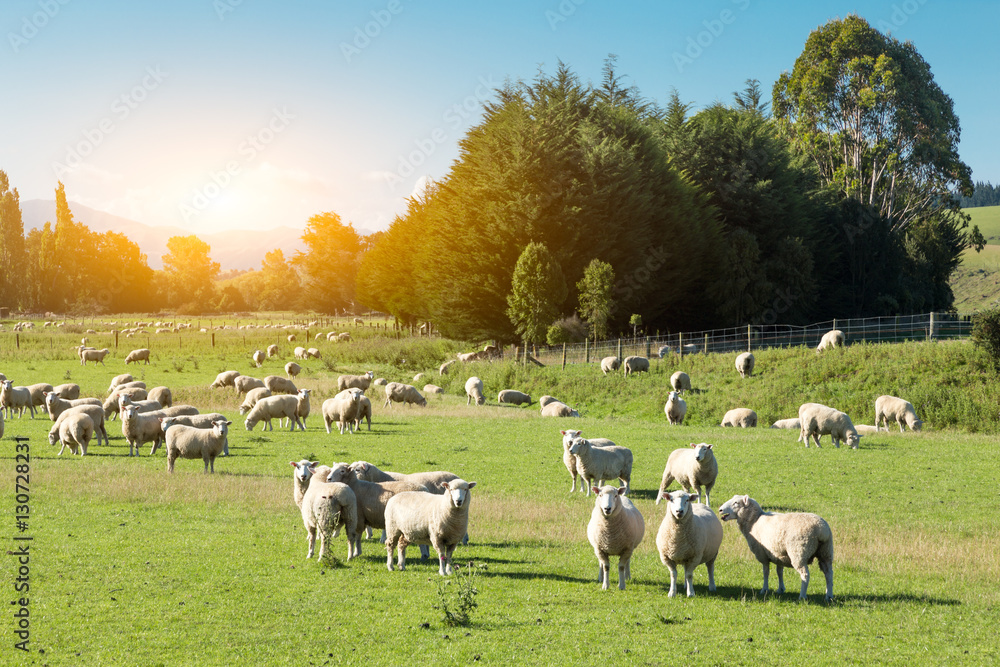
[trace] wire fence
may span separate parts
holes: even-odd
[[[628,356],[662,357],[670,354],[725,353],[805,346],[816,347],[826,332],[836,329],[843,331],[847,345],[862,342],[899,342],[915,340],[937,340],[963,338],[970,336],[972,325],[971,316],[951,313],[928,313],[916,315],[826,320],[803,326],[774,324],[751,325],[692,332],[671,333],[655,336],[641,336],[565,345],[565,362],[572,364],[598,362],[604,357],[617,356],[622,359]],[[563,346],[536,347],[533,354],[538,361],[547,365],[563,363]]]

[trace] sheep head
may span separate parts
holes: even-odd
[[[679,490],[662,494],[661,497],[667,500],[667,511],[669,516],[672,516],[675,521],[681,521],[693,513],[692,504],[700,498],[700,495],[696,493],[689,493],[683,490]]]
[[[725,502],[719,509],[719,516],[722,521],[735,520],[739,520],[740,516],[746,509],[750,507],[750,503],[754,501],[747,495],[737,495]]]
[[[311,477],[319,461],[311,461],[307,459],[304,459],[298,462],[291,461],[290,464],[295,470],[294,475],[299,481],[304,482],[308,481]]]
[[[592,486],[592,491],[596,494],[595,505],[605,517],[611,517],[621,506],[621,501],[620,496],[624,495],[628,487],[615,487],[607,485],[603,487]]]
[[[470,497],[469,491],[476,486],[476,482],[467,482],[461,479],[455,479],[447,483],[446,488],[446,495],[448,496],[450,504],[456,509],[460,509],[468,504]]]
[[[690,445],[695,451],[695,460],[699,462],[703,461],[708,456],[709,451],[713,449],[713,445],[706,443],[690,443]]]

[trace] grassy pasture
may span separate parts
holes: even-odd
[[[1000,525],[995,512],[1000,455],[993,435],[966,433],[966,421],[985,433],[996,433],[996,379],[982,371],[974,349],[965,342],[852,347],[827,356],[804,350],[759,351],[756,376],[740,382],[729,355],[696,356],[683,360],[697,390],[688,395],[690,423],[669,429],[661,412],[668,378],[678,360],[661,361],[650,375],[629,379],[601,376],[597,367],[529,369],[479,363],[450,377],[426,379],[447,388],[424,409],[382,408],[376,392],[373,430],[347,436],[325,434],[315,399],[307,433],[243,431],[234,394],[205,388],[219,371],[231,368],[260,377],[279,372],[291,351],[255,370],[248,360],[257,340],[192,343],[173,354],[169,338],[153,337],[154,365],[123,367],[127,346],[105,367],[81,367],[66,342],[13,347],[0,335],[0,370],[18,383],[75,381],[90,395],[104,396],[110,377],[124,371],[174,389],[175,399],[232,415],[231,458],[218,460],[216,476],[203,476],[200,461],[179,461],[176,475],[167,476],[164,453],[130,459],[115,421],[109,447],[93,447],[86,458],[59,456],[45,442],[46,420],[9,418],[0,448],[8,490],[2,513],[6,535],[13,536],[14,435],[31,437],[31,655],[14,652],[9,615],[1,633],[0,663],[46,665],[401,664],[414,662],[560,664],[617,661],[629,664],[987,664],[1000,659],[994,632],[1000,601]],[[383,547],[367,540],[361,560],[344,563],[345,540],[334,540],[335,564],[305,561],[305,533],[291,497],[290,461],[308,456],[328,462],[363,459],[392,470],[447,469],[479,483],[473,494],[469,546],[457,549],[455,562],[474,564],[479,606],[466,629],[443,625],[436,562],[423,563],[411,547],[407,572],[387,572]],[[715,442],[721,473],[712,497],[714,508],[736,493],[748,493],[772,510],[817,512],[831,523],[835,539],[835,604],[822,604],[823,578],[815,565],[807,604],[797,604],[798,576],[786,572],[787,594],[760,599],[761,571],[735,526],[727,525],[716,572],[719,591],[707,593],[704,567],[695,573],[696,598],[666,598],[669,576],[655,552],[655,534],[665,510],[653,502],[666,456],[675,448],[699,441]],[[628,591],[600,591],[586,531],[593,499],[570,493],[557,429],[570,426],[632,448],[635,458],[632,497],[646,518],[646,537],[634,559]],[[877,393],[910,395],[929,427],[924,433],[869,436],[858,450],[801,447],[792,431],[718,429],[723,409],[748,404],[767,420],[794,415],[791,405],[821,399],[842,407],[863,422]],[[297,385],[332,394],[337,373],[371,370],[403,382],[463,347],[442,341],[375,340],[323,346],[324,360],[307,362]],[[540,419],[536,408],[467,407],[460,387],[473,372],[483,378],[488,396],[508,386],[552,394],[581,407],[582,420]],[[13,598],[13,564],[6,559],[3,586]],[[379,349],[375,362],[360,358]]]

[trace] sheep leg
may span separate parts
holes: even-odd
[[[64,441],[63,443],[62,441],[62,446],[60,450],[57,455],[57,456],[61,456],[63,452],[66,448],[67,447],[67,443]]]
[[[429,559],[429,546],[422,544],[418,546],[420,551],[422,561],[425,561]]]
[[[608,586],[608,578],[610,566],[608,555],[598,551],[597,556],[599,563],[598,583],[601,585],[602,590],[607,590]]]
[[[669,599],[675,597],[676,593],[676,588],[677,568],[676,563],[672,562],[668,562],[667,566],[670,572],[670,587],[668,595]]]
[[[904,424],[898,417],[897,419],[897,423],[899,427],[901,435],[903,432],[904,434]],[[888,428],[887,426],[887,430],[888,432]]]
[[[819,566],[825,577],[826,583],[826,602],[832,602],[833,598],[833,574],[832,561],[818,559]]]
[[[807,590],[810,577],[808,567],[807,565],[802,565],[794,569],[799,573],[801,580],[801,586],[799,600],[805,600],[807,596]]]
[[[784,567],[781,563],[777,563],[775,568],[779,583],[777,591],[776,591],[779,595],[785,593],[785,587],[783,579],[783,573]]]
[[[386,543],[387,559],[386,564],[387,568],[390,572],[394,570],[393,561],[393,557],[394,545],[391,541]]]
[[[685,563],[685,581],[686,595],[688,598],[695,597],[693,582],[693,576],[696,565],[689,563]]]
[[[763,583],[762,588],[760,593],[762,598],[767,596],[770,570],[770,563],[766,561],[762,563],[763,577]]]
[[[331,426],[331,421],[326,419],[324,416],[324,420],[326,429],[326,433],[329,434],[331,433],[330,424]]]
[[[619,558],[618,569],[618,586],[619,590],[626,590],[626,581],[628,578],[629,564],[632,553],[630,550],[621,554]]]
[[[308,546],[307,559],[311,559],[313,555],[314,551],[315,542],[316,536],[316,527],[307,528],[307,538]]]
[[[714,577],[714,568],[715,560],[713,559],[712,561],[706,562],[706,567],[708,572],[709,584],[708,590],[712,592],[716,591],[716,587]]]
[[[366,539],[371,539],[372,537],[372,532],[371,527],[370,525],[365,527],[365,535]]]

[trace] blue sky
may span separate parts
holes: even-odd
[[[24,199],[52,198],[57,180],[63,180],[71,200],[150,224],[180,226],[194,231],[303,225],[311,214],[333,210],[360,229],[382,229],[405,207],[405,199],[426,177],[441,178],[457,155],[456,141],[478,120],[480,105],[505,78],[530,79],[564,61],[584,80],[599,81],[605,56],[617,53],[619,70],[648,97],[663,102],[673,87],[696,109],[731,96],[749,78],[758,78],[767,92],[782,70],[791,69],[811,30],[831,19],[855,13],[899,38],[912,41],[931,66],[937,83],[952,97],[962,124],[961,154],[977,180],[1000,181],[1000,141],[997,130],[1000,3],[934,0],[819,2],[712,0],[700,2],[610,2],[598,0],[512,0],[501,4],[388,0],[341,2],[254,0],[180,0],[152,3],[110,0],[5,0],[0,6],[0,165]]]

